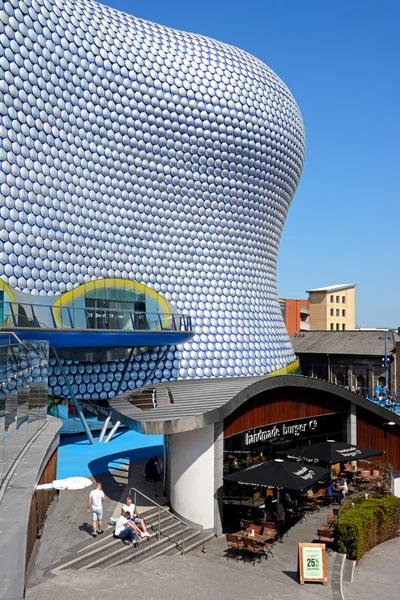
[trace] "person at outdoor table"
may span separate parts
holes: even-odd
[[[264,507],[264,511],[263,520],[273,519],[272,518],[274,511],[273,500],[272,496],[267,496],[265,500]]]
[[[284,523],[286,519],[286,515],[283,503],[279,501],[276,504],[275,510],[276,520],[278,524],[282,524]]]
[[[290,509],[295,507],[296,506],[296,502],[292,500],[292,499],[288,492],[286,491],[284,491],[282,495],[283,504],[286,509]]]
[[[325,487],[327,491],[326,494],[328,498],[333,498],[336,500],[337,504],[341,504],[342,496],[337,493],[333,491],[334,485],[330,480],[325,483]]]
[[[348,492],[348,488],[346,479],[344,477],[340,475],[336,481],[334,487],[335,491],[340,492],[341,492],[343,501],[345,499]]]

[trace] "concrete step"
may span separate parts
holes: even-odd
[[[73,564],[68,566],[68,568],[76,568],[79,570],[84,570],[101,566],[106,567],[110,565],[116,566],[116,563],[120,564],[125,560],[130,560],[130,558],[124,558],[128,549],[132,555],[138,553],[142,554],[150,551],[152,547],[158,545],[167,538],[168,534],[176,529],[176,521],[171,519],[171,523],[163,525],[160,541],[157,537],[155,533],[151,533],[150,539],[144,538],[139,538],[137,548],[126,546],[118,539],[113,539],[111,544],[107,544],[103,547],[97,549],[97,551],[86,554]]]
[[[154,534],[149,540],[141,539],[136,547],[124,545],[120,540],[117,540],[118,546],[113,552],[106,553],[102,556],[94,560],[93,557],[88,561],[84,561],[79,565],[79,570],[85,570],[101,566],[103,568],[111,568],[153,553],[156,552],[159,547],[169,541],[168,534],[176,532],[176,521],[165,527],[165,534],[158,539]]]
[[[138,539],[136,546],[128,546],[123,544],[121,540],[113,537],[114,528],[110,527],[98,538],[86,541],[71,549],[70,557],[51,566],[51,573],[56,574],[65,569],[86,570],[99,567],[109,569],[127,563],[141,563],[165,554],[172,556],[182,553],[182,523],[176,520],[171,513],[162,511],[160,515],[161,535],[157,538],[159,523],[159,509],[155,507],[140,513],[144,518],[151,537]],[[187,528],[185,532],[185,553],[194,550],[214,537],[211,533],[206,534]]]
[[[206,548],[206,544],[210,541],[216,538],[215,537],[214,533],[200,533],[202,534],[191,542],[191,540],[185,538],[185,554],[193,551],[202,546]],[[181,554],[180,550],[171,553],[170,556],[176,556]]]
[[[164,542],[156,551],[144,556],[139,557],[135,562],[142,563],[153,559],[173,551],[178,555],[182,554],[181,548],[182,546],[182,535],[178,541],[171,539]],[[185,536],[185,545],[187,543],[192,544],[193,540],[200,537],[201,533],[200,531],[189,530],[191,532],[187,532]]]
[[[91,538],[70,549],[70,558],[58,562],[51,566],[51,570],[55,572],[68,568],[79,569],[85,560],[97,558],[113,551],[122,541],[113,537],[114,527],[109,526],[104,533],[95,538]],[[158,508],[150,508],[149,510],[145,510],[140,513],[144,518],[150,534],[155,538],[155,531],[158,531]],[[163,512],[160,521],[161,527],[161,531],[168,526],[168,523],[176,522],[169,513]],[[147,540],[140,539],[140,544]]]

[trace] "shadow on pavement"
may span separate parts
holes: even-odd
[[[93,477],[97,478],[100,474],[99,480],[102,482],[103,489],[107,497],[114,501],[119,502],[126,486],[126,482],[121,481],[119,483],[114,476],[112,471],[119,471],[118,465],[114,465],[111,463],[117,463],[122,461],[127,464],[131,465],[138,462],[148,460],[151,456],[163,454],[163,447],[158,445],[131,450],[125,450],[99,458],[89,462],[88,467]],[[129,482],[133,485],[140,483],[140,488],[143,489],[144,472],[141,476],[141,481],[133,481],[129,472]]]
[[[283,574],[287,576],[291,579],[297,583],[299,582],[298,580],[298,576],[297,571],[282,571]]]
[[[79,526],[79,530],[87,533],[90,535],[92,534],[93,528],[92,530],[92,526],[90,523],[84,522],[83,524]]]

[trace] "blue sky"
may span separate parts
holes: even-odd
[[[203,0],[197,3],[180,0],[137,2],[125,0],[108,0],[103,3],[136,16],[172,27],[202,34],[241,47],[267,63],[287,84],[300,106],[305,124],[307,140],[306,162],[299,188],[290,209],[281,244],[278,265],[278,287],[281,297],[306,297],[305,289],[340,283],[357,282],[356,303],[356,322],[362,326],[400,326],[400,280],[398,273],[400,250],[400,212],[398,179],[400,174],[400,112],[399,43],[400,3],[396,0],[246,0]]]

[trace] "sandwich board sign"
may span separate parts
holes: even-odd
[[[307,582],[319,582],[327,586],[326,552],[325,544],[313,543],[299,543],[298,554],[298,573],[301,585]]]

